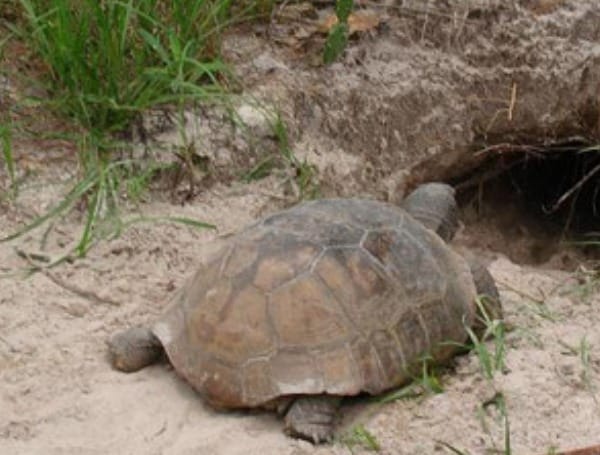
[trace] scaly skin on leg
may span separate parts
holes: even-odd
[[[492,320],[501,320],[503,317],[503,313],[499,293],[494,280],[490,273],[484,265],[477,258],[472,255],[467,255],[466,259],[470,267],[477,293],[481,298],[481,304],[488,318]],[[484,315],[481,314],[481,310],[478,306],[477,311],[477,317],[473,329],[478,336],[482,335],[485,331]]]
[[[296,399],[289,408],[285,417],[285,432],[294,437],[305,439],[314,443],[330,442],[333,437],[333,432],[338,416],[338,410],[341,400],[339,397],[324,395],[317,395],[315,396],[303,396]]]
[[[112,364],[116,369],[126,372],[133,372],[158,361],[162,355],[163,351],[161,343],[152,333],[148,328],[138,327],[134,327],[113,335],[107,343]]]

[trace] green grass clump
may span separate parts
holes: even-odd
[[[75,120],[85,129],[103,134],[125,130],[141,111],[160,104],[179,102],[183,100],[211,100],[224,94],[217,75],[225,71],[225,66],[218,58],[219,35],[229,19],[230,0],[177,0],[170,2],[154,0],[121,1],[113,0],[21,0],[27,26],[19,33],[48,67],[48,82],[55,106]]]
[[[498,410],[503,430],[503,448],[494,448],[494,453],[499,453],[506,455],[512,455],[510,425],[505,396],[502,391],[497,390],[493,382],[494,376],[499,372],[505,371],[506,347],[505,326],[503,321],[495,318],[487,309],[491,307],[484,301],[488,296],[483,295],[476,299],[480,321],[483,328],[480,334],[469,327],[465,327],[472,345],[466,347],[472,349],[477,356],[483,377],[492,385],[495,392],[493,397],[481,404],[478,414],[484,431],[489,434],[489,429],[485,420],[485,410],[491,406]],[[468,455],[469,452],[461,450],[446,441],[436,441],[449,452],[458,455]],[[493,348],[488,347],[487,341],[491,341]]]
[[[122,141],[140,121],[142,113],[152,107],[169,106],[181,113],[189,104],[226,103],[228,96],[224,82],[228,80],[227,67],[219,57],[220,35],[233,22],[260,8],[268,8],[268,1],[235,3],[231,0],[175,0],[171,2],[147,0],[21,0],[17,3],[21,8],[19,25],[10,25],[11,33],[24,41],[47,69],[42,79],[50,96],[47,103],[78,125],[79,172],[77,178],[63,199],[52,208],[15,233],[0,240],[11,240],[53,219],[60,218],[76,207],[85,210],[85,221],[79,242],[72,252],[82,257],[96,240],[117,235],[133,221],[150,221],[145,218],[122,219],[119,208],[123,195],[133,200],[139,197],[161,166],[124,158],[132,145]],[[0,131],[1,150],[14,189],[15,170],[10,139],[10,130],[3,127]],[[198,227],[211,227],[206,223],[180,218],[171,220]]]
[[[478,357],[482,373],[487,380],[492,380],[496,372],[502,372],[505,368],[505,358],[506,348],[505,327],[502,320],[493,319],[486,309],[484,299],[489,298],[486,296],[481,296],[476,299],[476,303],[479,309],[484,329],[483,333],[479,335],[473,331],[471,327],[465,327],[472,345],[472,348]],[[493,350],[489,348],[485,342],[491,339],[493,343]]]
[[[74,121],[78,128],[79,167],[76,179],[64,198],[52,208],[16,232],[0,240],[8,241],[57,218],[63,217],[76,207],[85,211],[85,221],[80,240],[73,253],[83,257],[96,240],[117,235],[133,221],[150,221],[145,218],[122,219],[119,206],[124,196],[136,202],[154,177],[165,166],[144,160],[125,159],[132,146],[124,140],[140,128],[143,112],[154,106],[176,110],[184,147],[194,148],[184,135],[185,109],[192,105],[220,104],[231,108],[227,91],[231,78],[227,66],[220,58],[221,35],[231,24],[254,17],[266,17],[275,5],[276,0],[175,0],[171,2],[150,0],[20,0],[20,20],[9,27],[12,34],[24,41],[47,70],[43,75],[49,98],[45,102]],[[279,120],[273,127],[281,149],[281,162],[294,173],[290,180],[299,197],[311,197],[317,193],[313,167],[297,159],[290,150],[285,125]],[[2,153],[14,185],[15,172],[9,134],[0,129],[0,139],[4,139]],[[251,180],[268,174],[273,163],[268,161],[251,171],[247,179]],[[211,227],[206,223],[179,218],[172,220],[197,227]]]
[[[11,197],[15,196],[17,191],[16,170],[12,147],[12,137],[10,124],[0,124],[0,146],[1,156],[3,157],[5,169],[10,179],[10,187],[6,193]]]
[[[383,404],[399,400],[415,398],[427,394],[437,394],[445,392],[441,383],[437,375],[438,371],[431,356],[427,355],[421,359],[421,375],[414,377],[412,382],[407,385],[383,395],[378,401]]]
[[[287,128],[283,120],[280,115],[276,113],[272,113],[271,118],[270,127],[279,149],[279,154],[274,156],[268,156],[264,159],[260,161],[241,177],[243,181],[248,182],[261,179],[269,175],[277,168],[283,168],[289,174],[283,178],[285,183],[289,183],[294,193],[294,198],[299,200],[314,199],[320,197],[320,189],[318,180],[316,167],[305,160],[300,160],[294,153],[290,144]]]
[[[277,116],[273,126],[273,130],[279,146],[281,155],[286,166],[293,171],[294,175],[290,177],[296,189],[298,199],[313,199],[319,197],[320,191],[316,177],[316,168],[305,160],[299,160],[294,154],[290,145],[287,128],[280,116]]]
[[[365,428],[363,424],[359,424],[354,426],[340,437],[340,442],[344,445],[353,453],[355,448],[363,449],[364,451],[381,452],[381,446],[375,436]]]
[[[335,10],[338,21],[331,29],[327,38],[323,54],[323,59],[325,64],[329,64],[334,62],[340,56],[347,46],[349,30],[348,23],[348,19],[354,7],[354,0],[337,0]]]

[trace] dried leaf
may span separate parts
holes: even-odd
[[[381,22],[381,18],[375,11],[369,10],[359,10],[349,16],[348,21],[349,30],[350,34],[357,33],[362,33],[370,31],[375,29],[379,26]]]
[[[564,3],[564,0],[538,0],[531,2],[534,3],[528,6],[533,13],[537,15],[542,15],[549,14],[553,12]]]
[[[323,33],[329,33],[330,30],[338,23],[338,19],[336,15],[334,14],[330,14],[320,23],[319,30]]]
[[[291,21],[296,22],[300,21],[313,20],[318,18],[318,14],[314,6],[309,2],[301,2],[303,3],[285,5],[282,9],[278,10],[276,17],[278,21]]]
[[[373,10],[364,9],[353,12],[348,19],[348,26],[350,34],[367,32],[375,29],[381,24],[381,17]],[[323,33],[329,33],[334,26],[338,23],[338,19],[335,14],[331,14],[324,19],[321,23],[319,29]]]

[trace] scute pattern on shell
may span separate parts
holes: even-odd
[[[446,341],[464,342],[464,324],[473,321],[475,289],[467,264],[440,239],[398,207],[375,201],[353,199],[333,200],[308,202],[268,217],[227,240],[206,258],[170,309],[154,328],[176,370],[214,405],[222,407],[248,407],[264,405],[285,395],[326,393],[340,395],[354,395],[363,391],[374,394],[408,381],[423,355],[431,354],[440,359],[448,357],[452,350],[439,344]]]

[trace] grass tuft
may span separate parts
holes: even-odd
[[[348,431],[340,437],[340,442],[346,446],[351,451],[349,452],[354,453],[354,449],[358,447],[367,451],[377,452],[381,451],[381,446],[376,437],[361,424],[354,426]]]
[[[284,183],[290,183],[296,200],[314,199],[318,197],[320,193],[316,167],[305,160],[300,160],[294,153],[290,145],[286,124],[279,114],[267,115],[270,119],[270,127],[279,148],[279,156],[268,156],[260,161],[241,177],[243,181],[248,182],[261,179],[268,176],[277,168],[283,168],[287,175],[284,180]]]
[[[472,348],[478,357],[484,377],[488,380],[492,380],[496,372],[506,370],[505,361],[505,328],[503,320],[492,319],[486,310],[486,306],[482,300],[488,297],[480,296],[476,300],[484,327],[484,332],[480,335],[476,334],[471,327],[466,326],[465,328],[472,344]],[[491,350],[485,342],[491,339],[493,343],[493,350]]]
[[[313,199],[319,196],[319,187],[316,178],[316,168],[305,160],[301,161],[296,157],[291,148],[288,135],[287,128],[281,116],[277,115],[273,127],[274,132],[280,148],[282,156],[286,165],[293,173],[292,178],[292,182],[295,186],[298,199]]]
[[[349,33],[348,20],[354,6],[354,0],[337,0],[335,10],[338,21],[331,29],[327,38],[323,52],[323,60],[325,64],[330,64],[337,60],[347,46]]]
[[[52,100],[51,106],[74,121],[80,127],[79,160],[81,169],[78,180],[54,207],[14,233],[0,240],[7,241],[20,236],[55,218],[64,216],[76,208],[85,210],[85,223],[74,253],[82,257],[96,241],[116,235],[134,222],[158,220],[139,217],[123,222],[119,208],[123,195],[137,201],[161,166],[123,158],[129,146],[118,139],[129,135],[147,109],[159,106],[173,106],[182,111],[187,105],[225,103],[227,99],[228,68],[219,57],[221,35],[224,29],[257,7],[267,7],[269,2],[246,2],[236,5],[234,18],[232,0],[177,0],[170,2],[155,0],[80,0],[19,0],[23,13],[23,26],[11,25],[11,32],[26,43],[47,69],[45,82]],[[15,190],[15,172],[9,130],[3,127],[0,131],[2,154]],[[174,217],[172,221],[199,228],[212,227],[207,223]]]
[[[155,105],[175,102],[182,99],[211,100],[222,96],[223,91],[217,75],[226,71],[225,65],[218,59],[217,52],[219,35],[226,22],[230,1],[181,0],[172,2],[152,0],[126,1],[108,0],[101,2],[90,0],[21,0],[27,24],[20,34],[48,67],[48,84],[58,109],[77,121],[85,130],[111,133],[126,130],[140,112]]]
[[[483,429],[486,433],[491,434],[486,422],[485,413],[486,409],[491,406],[495,407],[498,411],[503,429],[503,449],[494,448],[493,452],[508,455],[512,455],[510,431],[510,424],[504,394],[494,386],[494,377],[497,373],[506,371],[505,358],[506,348],[505,329],[504,322],[495,318],[485,309],[491,307],[485,303],[486,296],[480,296],[476,300],[483,330],[476,333],[471,327],[465,326],[472,346],[462,346],[467,349],[473,350],[477,356],[483,377],[491,384],[495,392],[493,397],[481,404],[478,413]],[[458,455],[468,455],[469,451],[464,451],[444,441],[437,440],[438,444],[449,452]],[[490,340],[493,346],[492,350],[488,345]],[[492,446],[495,443],[492,437]]]
[[[427,394],[438,394],[444,392],[443,386],[436,373],[437,371],[433,365],[431,356],[425,356],[421,362],[421,373],[420,377],[415,377],[412,382],[407,385],[392,391],[379,398],[378,402],[383,404],[399,400],[415,398]]]
[[[600,271],[596,269],[589,269],[585,266],[581,265],[574,275],[576,282],[576,284],[568,286],[561,290],[561,295],[574,295],[578,301],[587,304],[589,304],[591,300],[600,289]],[[600,242],[594,242],[594,244],[600,246]]]

